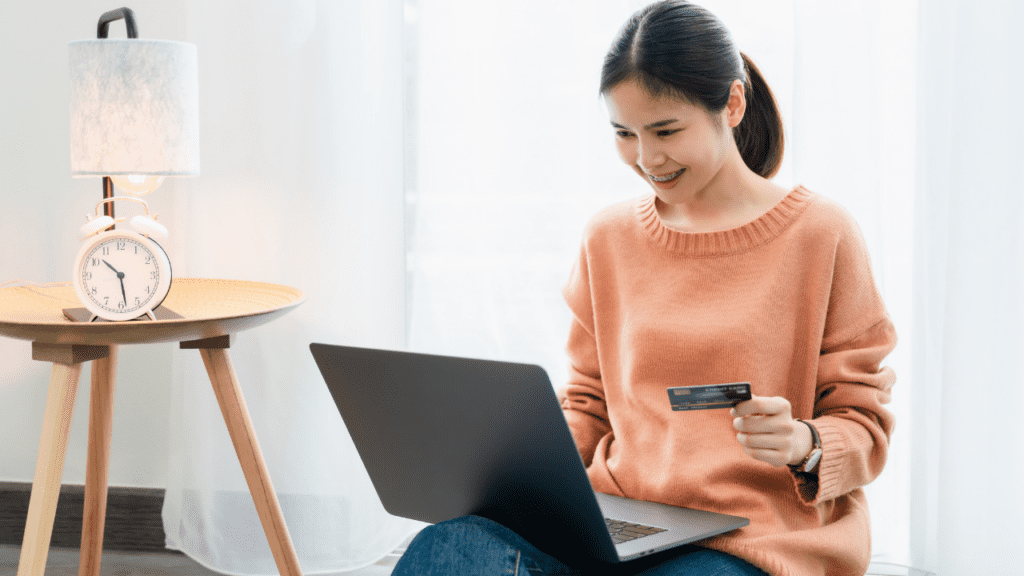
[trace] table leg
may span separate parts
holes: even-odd
[[[61,482],[70,426],[82,364],[78,363],[69,364],[53,363],[35,473],[32,488],[26,525],[17,572],[17,576],[43,576],[45,570]]]
[[[204,348],[200,351],[251,493],[278,569],[280,576],[301,576],[302,572],[262,455],[227,349],[223,348]]]
[[[80,553],[79,576],[99,576],[103,544],[108,487],[108,477],[117,359],[117,345],[111,345],[109,357],[92,361],[88,451],[84,497],[83,526]]]

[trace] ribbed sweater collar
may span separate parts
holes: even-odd
[[[744,252],[765,244],[777,237],[793,222],[812,200],[813,194],[801,186],[797,186],[772,208],[758,218],[742,226],[724,231],[701,233],[684,232],[667,227],[658,215],[655,203],[656,195],[652,194],[639,198],[634,206],[641,226],[654,243],[674,253],[693,258],[715,257]]]

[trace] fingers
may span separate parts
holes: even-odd
[[[791,404],[783,397],[761,397],[755,396],[748,400],[737,404],[731,411],[734,418],[734,427],[737,431],[737,440],[748,455],[776,467],[786,465],[792,458],[796,422],[791,416]]]
[[[752,399],[738,403],[732,408],[731,412],[734,417],[742,417],[756,414],[771,415],[786,413],[788,415],[791,410],[791,406],[788,400],[783,397],[772,397],[752,396]]]
[[[795,426],[795,421],[787,414],[764,415],[757,414],[749,416],[735,418],[733,422],[735,429],[739,432],[743,432],[751,434],[780,434],[789,435],[793,433]]]
[[[736,438],[746,454],[756,459],[777,467],[789,463],[793,458],[793,438],[790,434],[774,433],[749,433],[739,432]]]
[[[744,448],[770,450],[788,451],[791,445],[788,437],[776,434],[749,434],[741,432],[737,434],[737,439]]]

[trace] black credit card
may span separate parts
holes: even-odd
[[[672,409],[676,411],[729,408],[742,401],[751,399],[750,385],[747,381],[742,383],[673,387],[667,389]]]

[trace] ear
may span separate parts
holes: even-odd
[[[742,120],[744,116],[746,108],[746,100],[745,87],[742,81],[736,78],[731,85],[729,99],[725,109],[725,119],[728,127],[735,128]]]

